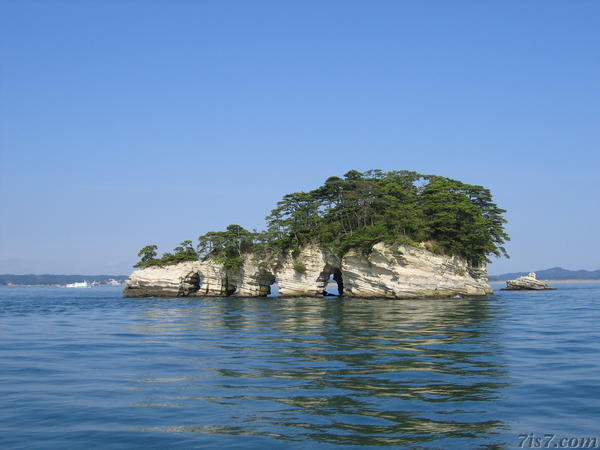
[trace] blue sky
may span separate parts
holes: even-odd
[[[129,273],[139,248],[151,242],[168,251],[180,241],[235,223],[261,229],[264,217],[284,193],[310,189],[329,177],[354,169],[406,169],[447,176],[491,188],[498,204],[508,210],[511,258],[494,261],[489,272],[525,271],[554,267],[600,269],[599,145],[600,141],[600,2],[594,1],[258,1],[2,1],[0,9],[0,273]]]

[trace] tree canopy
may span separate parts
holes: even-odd
[[[248,231],[239,225],[233,224],[227,227],[226,231],[209,232],[199,237],[198,251],[200,256],[204,258],[210,256],[222,263],[226,269],[237,269],[241,267],[243,263],[242,255],[253,251],[256,245],[256,241],[258,233]]]
[[[249,231],[238,225],[229,225],[226,231],[213,231],[200,236],[197,253],[191,246],[191,241],[185,241],[171,254],[167,253],[160,258],[156,259],[156,246],[146,246],[138,254],[141,258],[138,267],[211,257],[217,258],[229,269],[240,268],[244,253],[260,252],[281,253],[296,250],[307,244],[314,243],[330,248],[341,256],[352,249],[368,253],[377,242],[417,245],[424,242],[430,250],[463,257],[474,264],[486,261],[490,255],[508,256],[503,245],[509,238],[504,229],[504,211],[494,203],[490,191],[482,186],[472,185],[438,175],[425,175],[409,171],[391,171],[371,170],[364,172],[352,170],[341,177],[329,177],[322,186],[311,191],[286,194],[266,218],[267,228],[264,232]]]
[[[159,258],[157,258],[157,252],[158,247],[155,245],[149,245],[141,249],[137,256],[142,259],[133,266],[136,267],[143,268],[153,266],[159,266],[172,264],[176,264],[181,262],[198,260],[198,252],[194,249],[192,240],[186,240],[174,249],[172,253],[166,252]]]

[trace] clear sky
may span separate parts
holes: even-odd
[[[559,265],[571,269],[600,269],[600,2],[592,0],[536,1],[375,1],[329,0],[265,1],[3,0],[0,4],[0,273],[129,273],[139,248],[151,242],[168,251],[180,242],[233,223],[262,229],[264,217],[284,193],[312,189],[331,175],[340,175],[351,169],[406,169],[438,174],[491,188],[499,205],[508,210],[511,259],[494,260],[490,273],[537,270]]]

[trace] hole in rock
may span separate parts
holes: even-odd
[[[266,296],[266,297],[271,298],[279,297],[279,285],[276,279],[274,282],[269,286],[269,290],[267,295]]]
[[[188,296],[196,292],[200,289],[201,285],[201,279],[199,273],[193,273],[183,280],[180,286],[177,296]]]
[[[202,280],[199,273],[198,274],[197,272],[190,276],[188,283],[191,285],[191,291],[196,291],[201,288],[202,284]]]
[[[236,285],[226,284],[225,289],[225,296],[229,296],[233,295],[236,291],[237,290],[237,286]]]
[[[341,271],[338,269],[334,269],[328,274],[326,274],[326,281],[325,288],[323,292],[324,296],[343,296],[343,283]]]
[[[264,297],[279,297],[279,286],[278,282],[275,277],[271,272],[265,271],[260,274],[258,281],[260,294],[260,295]]]

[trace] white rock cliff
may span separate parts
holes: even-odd
[[[474,267],[461,258],[435,254],[424,249],[407,246],[394,247],[380,243],[374,246],[369,256],[352,250],[341,259],[330,251],[316,246],[305,246],[297,256],[290,255],[261,261],[254,255],[246,255],[243,267],[234,273],[226,272],[220,264],[212,260],[188,262],[168,266],[147,268],[134,271],[126,282],[123,293],[125,297],[164,296],[228,296],[253,297],[269,295],[271,284],[276,282],[279,288],[279,295],[284,297],[303,296],[322,296],[330,276],[338,283],[339,292],[345,296],[371,298],[408,298],[464,296],[485,296],[493,291],[487,283],[487,273],[485,265]]]

